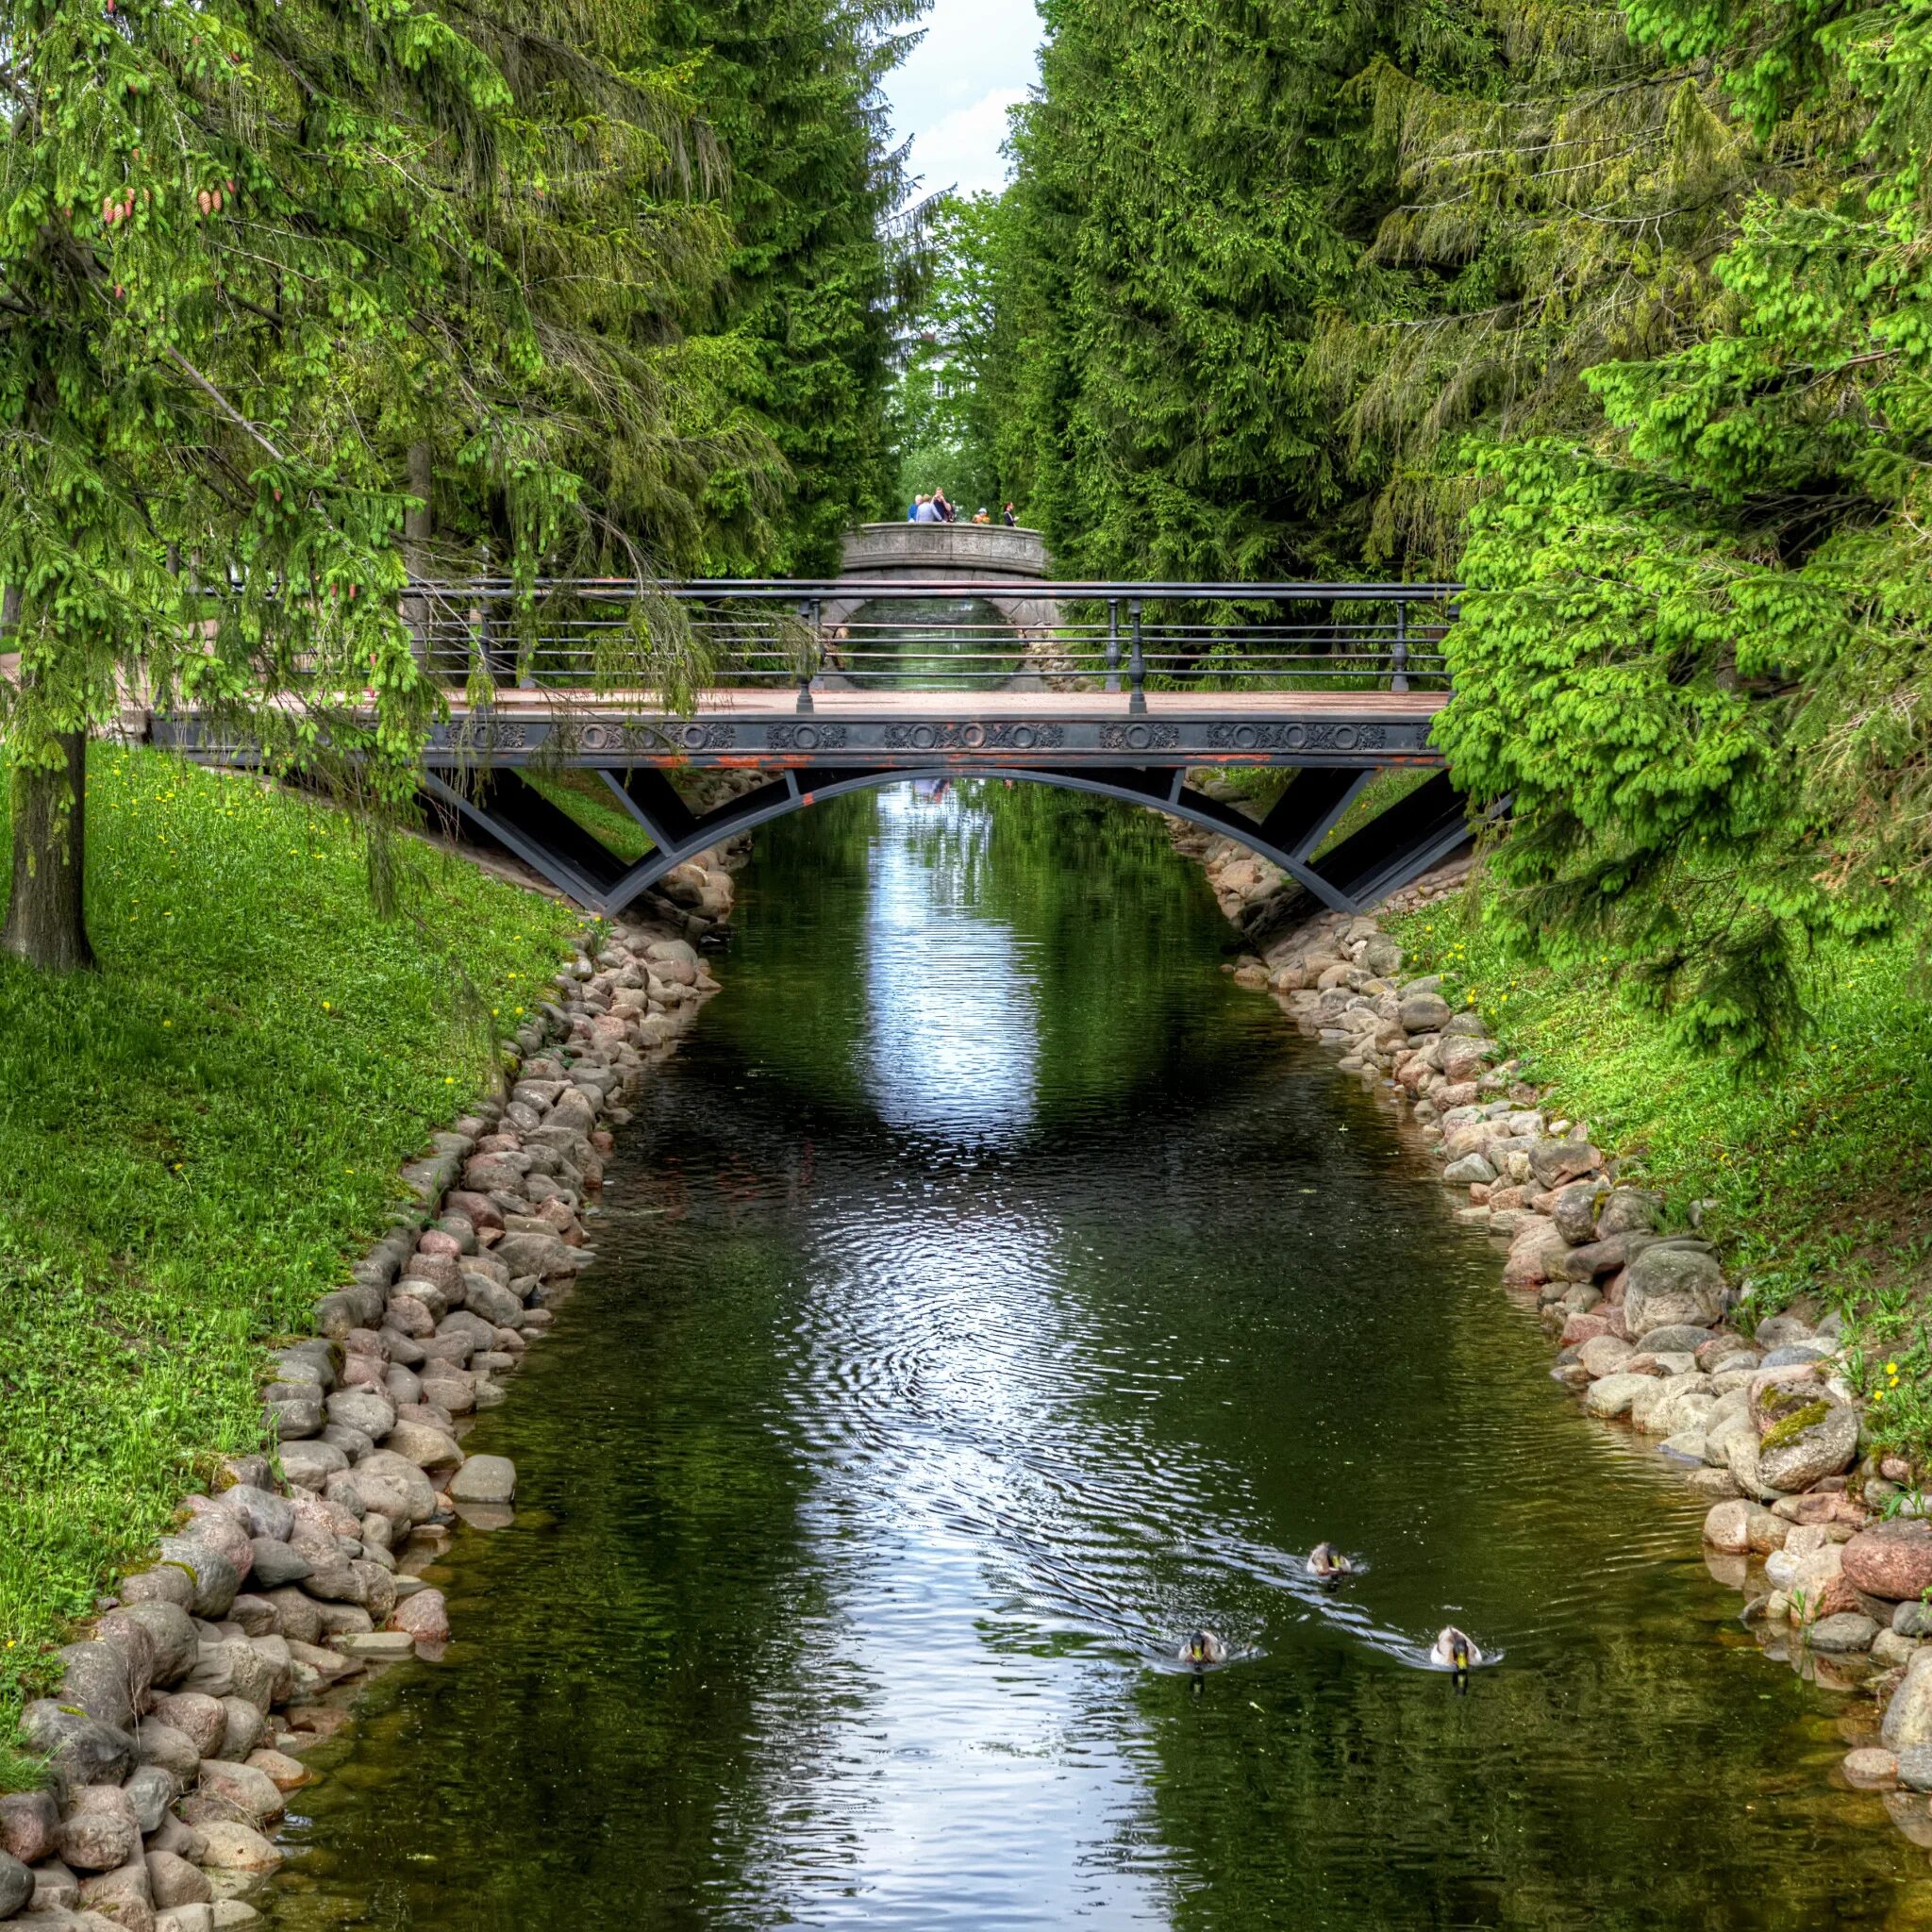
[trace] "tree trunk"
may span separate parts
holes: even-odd
[[[68,972],[91,967],[94,962],[87,930],[84,905],[85,782],[86,737],[79,731],[61,735],[66,762],[63,769],[17,769],[12,775],[12,872],[9,903],[0,947],[44,972]]]
[[[420,503],[405,511],[403,528],[404,559],[410,578],[420,580],[429,575],[429,546],[433,532],[431,495],[433,484],[433,447],[427,440],[409,442],[406,454],[406,487]],[[430,599],[410,596],[404,601],[403,617],[411,631],[417,662],[428,666],[430,659]]]

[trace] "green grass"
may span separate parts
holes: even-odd
[[[1672,1041],[1665,1023],[1624,998],[1607,970],[1557,974],[1510,960],[1482,925],[1474,891],[1391,923],[1416,972],[1444,971],[1452,999],[1475,1005],[1562,1114],[1588,1123],[1593,1141],[1626,1157],[1625,1172],[1663,1190],[1677,1225],[1703,1201],[1703,1221],[1761,1315],[1807,1293],[1843,1309],[1861,1352],[1856,1373],[1883,1396],[1874,1411],[1889,1440],[1932,1448],[1932,1350],[1924,1319],[1932,1279],[1932,1022],[1918,947],[1909,938],[1863,948],[1825,947],[1812,962],[1810,991],[1816,1024],[1776,1076],[1738,1081],[1729,1063],[1690,1054]]]
[[[264,1341],[306,1328],[308,1309],[397,1206],[396,1168],[478,1092],[487,1074],[491,1017],[509,1027],[554,971],[576,915],[411,844],[409,917],[387,924],[370,907],[355,827],[327,807],[238,777],[201,773],[156,753],[97,749],[91,760],[88,907],[101,971],[52,981],[0,957],[0,1746],[68,1619],[90,1609],[101,1578],[153,1540],[197,1467],[215,1455],[261,1445],[256,1393]]]
[[[652,841],[629,812],[612,796],[595,771],[572,769],[545,772],[525,769],[523,775],[533,788],[602,842],[616,858],[633,863],[652,848]]]
[[[1375,774],[1335,823],[1310,857],[1319,859],[1436,774],[1429,768],[1389,767]]]

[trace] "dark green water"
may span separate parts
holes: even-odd
[[[1926,1858],[1890,1828],[1877,1800],[1830,1790],[1842,1701],[1760,1657],[1697,1557],[1696,1514],[1652,1452],[1591,1424],[1547,1378],[1547,1343],[1497,1289],[1494,1251],[1460,1230],[1385,1112],[1218,967],[1226,929],[1150,817],[1025,790],[849,798],[761,833],[720,997],[644,1100],[611,1172],[598,1264],[473,1447],[513,1455],[523,1476],[516,1527],[460,1537],[445,1572],[458,1640],[445,1660],[388,1674],[291,1821],[276,1924],[533,1932],[615,1928],[1176,1926],[1208,1932],[1442,1927],[1796,1928],[1926,1924]],[[1460,1694],[1415,1653],[1448,1615],[1506,1656]],[[1169,1661],[1183,1633],[1205,1621],[1247,1653],[1198,1685]],[[1368,1559],[1368,1574],[1328,1597],[1303,1575],[1302,1553],[1326,1536]]]

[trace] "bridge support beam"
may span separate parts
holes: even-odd
[[[534,789],[512,768],[497,768],[483,775],[475,790],[460,790],[432,772],[425,774],[421,787],[430,798],[491,837],[577,904],[594,909],[624,874],[624,863],[581,825]]]
[[[424,781],[428,795],[517,856],[570,898],[602,917],[620,913],[681,863],[743,831],[843,793],[924,779],[960,779],[956,767],[825,771],[816,782],[791,770],[702,815],[692,812],[659,769],[605,770],[604,781],[652,841],[653,850],[628,864],[510,769],[499,768],[475,791],[458,790],[432,773]],[[1373,769],[1316,768],[1301,773],[1268,817],[1259,823],[1186,786],[1184,769],[1124,767],[1006,768],[990,774],[1120,799],[1166,813],[1232,839],[1274,865],[1323,906],[1338,911],[1362,911],[1444,858],[1471,838],[1463,804],[1440,774],[1315,862],[1309,857],[1373,774]]]

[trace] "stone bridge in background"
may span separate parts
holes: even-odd
[[[1014,595],[1015,583],[1047,582],[1051,564],[1041,534],[1036,530],[963,523],[925,525],[905,522],[865,524],[844,537],[840,588],[875,584],[944,586],[944,595],[974,594],[976,585],[986,584],[985,598],[1015,630],[1029,634],[1050,631],[1058,621],[1058,607],[1052,598]],[[821,609],[821,624],[831,632],[846,625],[867,600],[863,595],[844,594],[827,600]]]

